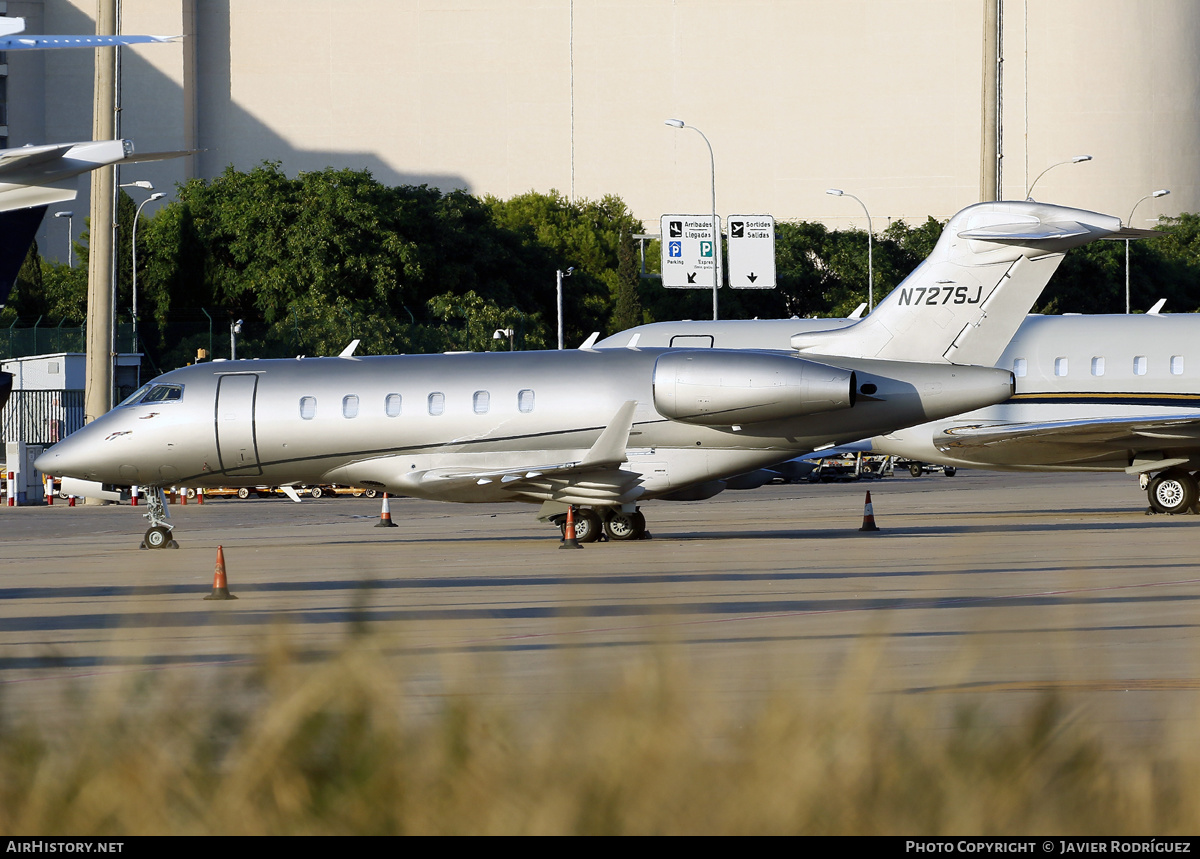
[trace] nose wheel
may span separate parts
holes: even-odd
[[[150,528],[146,532],[139,548],[149,549],[178,548],[178,544],[172,537],[172,526],[167,522],[168,514],[166,507],[164,494],[161,487],[154,487],[147,494],[147,512],[143,514],[150,524]]]

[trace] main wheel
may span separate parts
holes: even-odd
[[[144,537],[145,546],[152,549],[160,549],[166,547],[171,538],[169,529],[163,526],[156,526],[147,530]]]
[[[237,489],[237,497],[240,499],[245,499],[249,497],[250,491],[247,487],[242,487]]]
[[[631,513],[625,513],[619,510],[612,510],[606,517],[604,523],[604,531],[611,540],[620,541],[638,540],[645,534],[646,526],[645,516],[638,511]]]
[[[585,508],[577,508],[574,518],[575,537],[579,543],[592,543],[598,539],[603,527],[600,516],[592,510]],[[566,519],[564,515],[559,521],[559,527],[565,539],[566,533]]]
[[[909,464],[909,472],[912,477],[922,477],[923,469],[921,463],[917,462],[914,462]]]
[[[945,466],[943,470],[944,475],[948,477],[953,477],[956,473],[956,467],[950,466]]]
[[[367,489],[364,493],[367,498],[372,499],[377,497],[378,491],[374,489]]]
[[[1198,488],[1196,479],[1186,471],[1171,470],[1160,474],[1151,479],[1147,491],[1151,506],[1158,512],[1172,514],[1185,512],[1197,502]]]
[[[311,497],[315,499],[320,499],[323,495],[323,491],[322,487],[318,486],[313,486],[310,491]]]

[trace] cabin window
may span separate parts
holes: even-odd
[[[490,393],[487,391],[476,391],[473,396],[473,408],[475,413],[480,415],[488,413],[490,404]]]
[[[1180,355],[1170,357],[1170,372],[1174,375],[1182,375],[1184,371],[1184,357]]]
[[[1025,377],[1027,373],[1027,360],[1024,358],[1016,358],[1013,363],[1013,372],[1016,377]]]
[[[1091,363],[1091,372],[1093,376],[1103,376],[1105,369],[1105,359],[1101,356],[1093,357]]]
[[[428,413],[432,416],[439,416],[444,413],[445,405],[445,395],[441,392],[433,392],[428,397]]]
[[[1061,377],[1065,377],[1068,373],[1068,359],[1065,357],[1056,357],[1054,364],[1054,375]]]
[[[348,395],[343,398],[343,416],[349,419],[357,416],[359,409],[359,397],[356,395]]]
[[[534,407],[534,391],[530,389],[521,389],[518,395],[518,407],[520,412],[525,413],[529,413],[533,411]]]
[[[300,399],[300,414],[303,420],[311,420],[315,417],[316,405],[316,397],[306,396]]]
[[[402,398],[400,394],[396,393],[391,393],[386,396],[385,401],[385,412],[388,417],[396,417],[401,414],[402,404]]]
[[[1147,360],[1146,356],[1135,356],[1133,364],[1133,370],[1135,375],[1145,375],[1147,371]]]

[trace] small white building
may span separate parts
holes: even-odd
[[[86,371],[86,353],[72,352],[20,357],[0,361],[0,371],[13,374],[13,390],[8,402],[0,413],[0,441],[50,445],[83,426],[84,420],[84,394]],[[116,402],[136,390],[139,381],[141,354],[119,354],[116,359]]]

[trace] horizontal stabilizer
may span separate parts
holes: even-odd
[[[1002,243],[1028,243],[1086,235],[1088,231],[1086,227],[1077,223],[1045,224],[1037,223],[996,224],[981,228],[965,230],[958,233],[959,238],[974,239]]]
[[[0,51],[64,49],[75,48],[98,48],[153,43],[169,43],[179,40],[183,36],[127,35],[116,36],[110,35],[10,35],[0,37]]]

